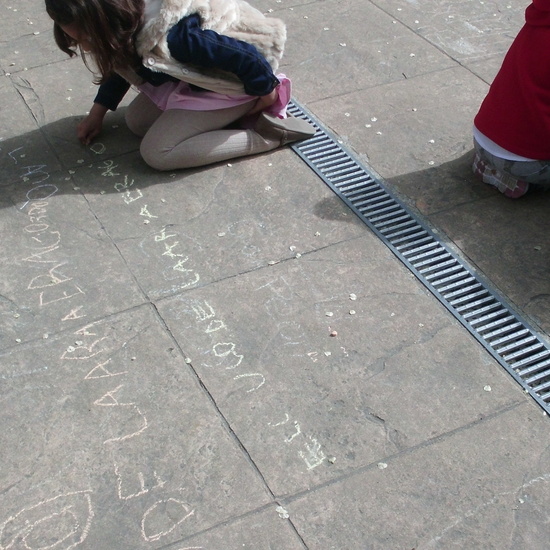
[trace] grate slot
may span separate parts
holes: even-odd
[[[548,369],[550,365],[550,361],[543,361],[542,363],[533,365],[528,368],[524,369],[516,369],[517,374],[523,378],[527,381],[531,378],[533,374],[538,372],[542,369],[545,376],[550,376]],[[539,355],[538,353],[534,356]],[[524,362],[521,361],[517,363]]]
[[[419,253],[424,250],[428,250],[433,244],[433,239],[430,235],[422,238],[410,239],[402,244],[392,243],[398,252],[400,252],[403,256],[407,258],[414,254],[415,256]]]
[[[524,325],[522,323],[516,320],[514,316],[508,316],[486,326],[489,329],[494,329],[486,333],[482,328],[478,328],[478,332],[483,333],[484,338],[487,340],[491,340],[495,338],[504,334],[514,332],[522,327]],[[504,325],[497,329],[494,328],[500,325]]]
[[[342,160],[346,158],[345,153],[340,152],[329,155],[320,155],[320,158],[323,158],[323,162],[320,162],[318,165],[321,170],[326,171],[334,166],[343,167],[351,167],[356,168],[355,163],[351,162],[342,162]],[[360,174],[359,170],[356,174]]]
[[[428,236],[416,242],[403,247],[395,247],[402,253],[404,257],[408,257],[412,254],[417,254],[420,252],[430,250],[434,248],[439,248],[439,243],[435,242],[430,236]]]
[[[503,353],[508,350],[510,345],[514,348],[518,346],[516,346],[518,338],[520,338],[530,333],[527,329],[523,329],[490,341],[490,338],[485,338],[490,342],[492,346],[496,348],[508,342],[514,342],[503,347],[499,350]]]
[[[332,148],[334,145],[330,139],[326,136],[319,135],[319,136],[314,137],[308,141],[306,146],[305,144],[302,150],[305,153],[309,153],[326,144],[330,144]]]
[[[470,293],[476,289],[481,287],[479,283],[476,283],[467,287],[460,288],[452,292],[446,293],[441,293],[445,298],[446,300],[450,301],[454,298],[459,296],[463,296]]]
[[[481,302],[485,303],[490,302],[494,299],[493,298],[484,287],[478,291],[462,297],[452,301],[452,305],[459,311],[459,307],[462,312],[470,311],[474,308],[478,307]]]
[[[417,230],[414,228],[409,231],[401,232],[402,236],[393,238],[391,240],[393,246],[400,251],[400,247],[405,247],[409,245],[409,243],[415,244],[416,243],[421,242],[421,240],[426,239],[432,240],[432,237],[422,230]]]
[[[339,169],[329,171],[327,170],[323,170],[323,165],[320,163],[317,168],[322,172],[324,172],[325,176],[330,180],[343,177],[349,177],[351,170],[358,170],[354,162],[347,162],[340,165]]]
[[[528,369],[533,369],[545,368],[550,366],[550,359],[544,359],[550,356],[550,350],[546,349],[532,356],[521,361],[519,361],[514,364],[514,368],[516,372],[521,373],[526,376],[533,371]],[[529,365],[527,369],[521,370],[521,368]],[[550,371],[548,374],[550,375]]]
[[[550,379],[549,381],[534,387],[533,390],[538,393],[541,393],[546,390],[550,388]],[[546,377],[548,377],[548,374],[546,374]]]
[[[534,386],[534,390],[538,391],[546,389],[550,387],[549,373],[547,371],[543,371],[532,377],[526,379],[526,382],[530,385]],[[534,384],[541,381],[544,383],[537,385]]]
[[[361,176],[353,178],[344,185],[340,186],[341,192],[346,193],[349,200],[355,199],[355,195],[366,196],[372,192],[371,190],[376,190],[376,184],[367,178]],[[369,184],[371,189],[369,189]]]
[[[437,288],[439,292],[444,292],[448,284],[453,283],[451,284],[463,283],[468,277],[468,273],[461,270],[455,270],[455,272],[451,275],[432,281],[432,285]],[[463,301],[469,300],[471,302],[480,296],[485,294],[484,289],[477,292],[469,294],[468,297],[463,297]]]
[[[434,286],[445,283],[447,279],[457,276],[461,276],[465,273],[461,266],[456,264],[446,268],[444,267],[438,271],[434,271],[429,275],[424,278],[428,281]]]
[[[517,341],[498,349],[499,353],[508,363],[512,364],[516,359],[520,357],[524,357],[526,354],[535,349],[539,349],[538,345],[531,347],[525,347],[530,343],[536,341],[536,337],[532,335],[522,340]],[[513,353],[506,353],[511,352]]]
[[[318,129],[311,139],[293,144],[292,148],[310,167],[392,251],[415,275],[424,285],[546,411],[550,413],[550,347],[492,287],[488,282],[482,279],[466,261],[442,242],[441,238],[391,193],[380,178],[349,151],[303,107],[293,100],[288,109],[294,116],[308,120]]]
[[[482,334],[489,330],[489,331],[495,328],[504,324],[513,323],[516,321],[516,317],[512,315],[508,315],[504,317],[501,317],[496,320],[481,326],[477,327],[477,331]],[[519,322],[516,324],[521,325]],[[484,337],[488,337],[485,334]]]
[[[373,215],[371,219],[371,223],[376,224],[387,221],[391,221],[395,220],[400,221],[401,217],[396,218],[396,214],[397,214],[401,211],[393,205],[382,208],[377,208],[376,211],[377,215],[375,216]]]
[[[310,151],[309,156],[310,160],[314,160],[327,154],[335,151],[341,155],[346,155],[333,146],[334,145],[329,142],[320,146],[317,146]]]
[[[351,193],[351,189],[356,189],[360,190],[367,189],[369,185],[373,189],[377,188],[376,182],[374,182],[371,177],[365,174],[361,174],[353,178],[349,178],[343,183],[338,186],[339,190],[344,193]]]
[[[540,350],[542,344],[538,342],[532,346],[525,348],[521,347],[531,342],[535,342],[536,340],[535,336],[530,336],[530,337],[510,345],[511,346],[506,346],[506,351],[512,351],[512,349],[523,348],[513,353],[507,354],[500,350],[503,358],[505,359],[507,363],[513,364],[518,357],[524,357],[528,354],[537,350]]]
[[[388,207],[388,204],[391,208],[395,208],[391,201],[384,200],[380,200],[381,197],[377,196],[374,193],[372,196],[368,196],[359,200],[353,200],[353,205],[363,213],[365,213],[371,210],[376,211],[380,211],[384,207]]]
[[[490,295],[486,298],[478,301],[481,303],[486,303],[490,304],[475,310],[463,314],[464,319],[468,320],[472,317],[482,315],[483,320],[487,317],[484,314],[488,312],[492,312],[492,314],[503,314],[504,310],[503,309],[502,304],[495,300],[494,296]],[[470,326],[475,327],[477,320],[473,319],[475,320],[470,321]],[[472,309],[469,307],[465,307],[465,309]],[[452,302],[451,305],[455,305]]]
[[[441,261],[445,260],[445,259],[449,258],[450,254],[446,252],[440,255],[430,259],[417,263],[414,267],[418,270],[423,267],[426,266],[437,267]]]
[[[353,204],[357,202],[373,196],[376,191],[376,187],[371,182],[365,181],[360,178],[356,178],[356,183],[352,186],[346,186],[342,191],[346,196],[349,202]]]
[[[418,254],[407,259],[411,262],[412,265],[420,265],[420,260],[424,260],[427,258],[439,258],[442,250],[440,246],[438,246],[434,249],[430,249],[424,252]]]
[[[509,312],[503,308],[501,303],[496,302],[493,296],[489,294],[485,301],[490,301],[492,304],[492,308],[488,306],[484,307],[483,315],[469,321],[471,326],[475,328],[478,323],[484,323],[488,321],[500,319],[502,316],[506,316]],[[472,316],[478,313],[480,310],[475,310],[477,311],[472,312]],[[490,311],[490,313],[486,313],[486,311]]]
[[[337,187],[338,183],[342,181],[346,182],[349,181],[350,176],[348,172],[345,172],[343,175],[339,176],[333,176],[330,180],[330,184],[335,185],[333,186]],[[322,174],[321,177],[323,177]]]
[[[385,237],[388,242],[391,242],[391,238],[396,235],[402,234],[404,229],[411,230],[416,230],[416,223],[413,219],[409,219],[407,222],[391,227],[383,228],[379,230],[381,234]],[[390,231],[395,231],[395,233],[389,233],[387,236],[386,233]]]
[[[375,227],[380,230],[384,227],[389,227],[392,223],[391,227],[395,227],[394,226],[393,224],[397,224],[405,220],[409,220],[410,216],[408,214],[404,214],[401,216],[392,218],[387,220],[381,221],[377,224],[376,224],[371,221],[371,224]]]
[[[431,276],[436,276],[441,272],[445,270],[448,266],[452,266],[459,265],[455,258],[451,257],[452,258],[436,266],[432,266],[431,268],[425,269],[420,271],[420,275],[427,281],[429,276],[425,274],[431,273]],[[463,268],[461,265],[460,267],[462,270]]]
[[[460,292],[461,295],[467,292],[469,298],[472,294],[471,290],[476,287],[480,287],[475,278],[467,273],[461,273],[461,277],[457,277],[458,280],[453,281],[445,285],[438,288],[439,292],[444,295],[448,298],[454,295],[455,289],[462,291],[464,290],[466,292]],[[464,286],[473,282],[477,283],[473,286]]]
[[[368,198],[364,203],[362,202],[354,201],[354,205],[357,209],[365,204],[378,203],[386,204],[390,204],[392,202],[378,189],[374,189],[364,196]]]

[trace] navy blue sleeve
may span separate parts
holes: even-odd
[[[94,101],[94,103],[98,103],[111,110],[115,111],[129,89],[130,85],[124,78],[117,74],[113,74],[105,83],[100,85],[98,92]]]
[[[253,45],[222,35],[210,30],[204,30],[200,28],[200,19],[198,15],[193,15],[184,18],[170,29],[167,38],[168,45],[171,55],[178,61],[182,63],[189,63],[204,68],[217,68],[233,73],[240,79],[247,95],[260,96],[269,94],[279,83],[268,62]]]

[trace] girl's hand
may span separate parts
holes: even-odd
[[[265,96],[260,96],[255,105],[248,114],[254,114],[262,111],[266,109],[272,105],[277,101],[278,97],[278,92],[275,88],[271,93]]]
[[[102,130],[103,120],[108,109],[95,102],[87,117],[77,125],[77,136],[81,143],[88,145],[92,142],[94,138],[98,136]]]

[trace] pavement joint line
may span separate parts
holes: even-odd
[[[153,305],[151,301],[146,300],[125,309],[117,310],[107,314],[100,314],[98,317],[92,318],[88,322],[84,323],[84,326],[106,322],[118,316],[134,312],[141,308],[146,307],[150,308]],[[25,346],[29,346],[45,340],[44,336],[36,336],[27,340],[23,340],[10,346],[3,348],[0,352],[0,358],[4,355],[9,354]],[[53,332],[46,332],[48,339],[66,336],[65,335],[75,334],[74,328],[66,328]]]
[[[184,351],[169,327],[155,304],[150,303],[158,320],[172,341],[174,346],[179,352],[181,357],[184,361],[185,366],[189,369],[204,394],[210,402],[223,426],[233,441],[239,449],[263,485],[272,500],[276,500],[275,495],[261,470],[255,462],[250,453],[235,431],[226,417],[218,405],[214,397],[202,379],[197,371],[193,366],[192,362],[188,363],[184,359],[189,356]]]
[[[271,510],[276,513],[272,506],[280,503],[276,502],[271,502],[237,516],[233,516],[223,521],[206,528],[193,534],[168,544],[158,547],[157,550],[170,550],[176,548],[179,550],[179,545],[180,545],[198,537],[205,535],[220,528],[230,526],[235,523],[261,513]],[[305,543],[301,535],[297,531],[290,518],[285,519],[292,527],[296,535],[303,546],[303,550],[308,550],[309,548]]]
[[[302,498],[308,495],[324,489],[360,475],[368,471],[378,469],[381,462],[388,463],[388,468],[391,462],[403,457],[445,441],[460,433],[467,431],[479,425],[490,422],[492,420],[500,417],[525,405],[532,405],[523,400],[514,402],[488,414],[482,415],[469,423],[438,435],[395,453],[378,459],[374,462],[362,466],[319,484],[289,495],[277,495],[276,499],[286,505]]]
[[[391,251],[425,287],[546,412],[550,414],[550,346],[546,337],[531,326],[528,322],[494,286],[453,248],[444,243],[438,232],[389,190],[382,178],[352,152],[310,112],[293,98],[288,111],[294,116],[308,120],[316,127],[316,135],[306,140],[292,144],[291,148]]]
[[[387,15],[393,20],[397,21],[404,27],[420,38],[430,47],[438,51],[457,65],[471,73],[473,75],[485,82],[482,78],[465,66],[463,62],[449,54],[447,51],[438,44],[422,34],[418,32],[418,30],[414,28],[409,24],[402,20],[397,16],[386,9],[378,2],[371,0],[371,3]],[[490,81],[486,83],[490,85]],[[405,76],[406,79],[410,78]]]
[[[229,281],[236,278],[267,269],[271,269],[276,266],[286,264],[287,262],[307,260],[308,256],[315,254],[321,251],[330,249],[335,246],[340,246],[343,244],[363,238],[359,235],[350,237],[341,241],[335,242],[307,251],[301,252],[299,258],[293,255],[277,260],[272,263],[267,262],[264,264],[253,267],[249,269],[201,284],[184,289],[175,290],[158,298],[149,297],[146,293],[147,300],[145,303],[157,304],[165,300],[169,300],[175,297],[197,289],[205,288],[213,284],[217,284],[225,281]]]

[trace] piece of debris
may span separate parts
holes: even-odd
[[[282,506],[278,506],[276,509],[276,511],[281,519],[287,519],[289,518],[289,514],[288,513]]]

